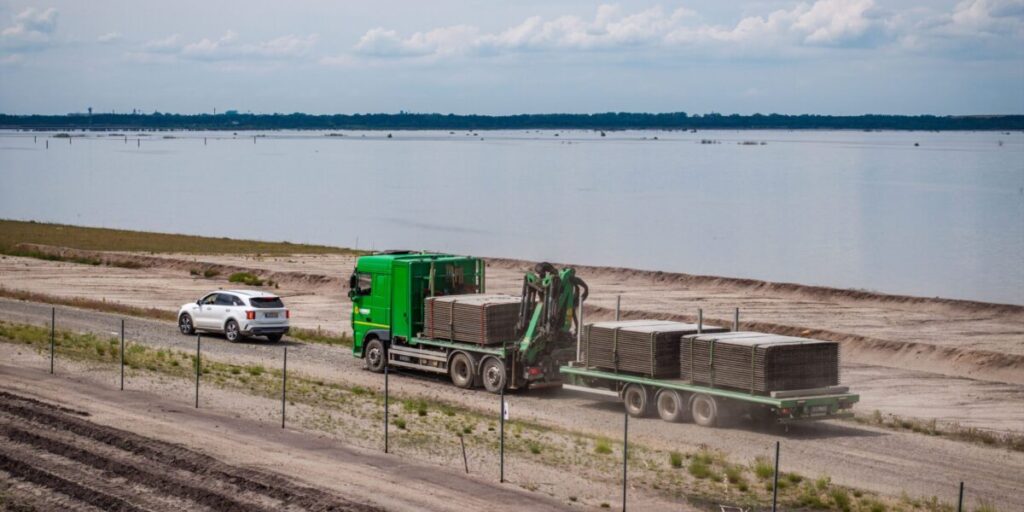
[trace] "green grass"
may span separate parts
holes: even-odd
[[[836,488],[830,492],[829,497],[836,508],[843,512],[850,512],[852,505],[851,500],[848,492],[844,489],[840,488]]]
[[[762,456],[757,456],[754,461],[752,469],[757,478],[763,480],[771,479],[774,475],[774,466],[769,458]]]
[[[710,452],[706,450],[702,450],[693,457],[688,468],[689,473],[697,479],[708,479],[716,481],[720,479],[719,475],[713,470],[712,466],[714,459]]]
[[[406,425],[406,420],[405,420],[401,418],[395,418],[394,422],[393,423],[396,427],[402,430],[406,429],[407,423]]]
[[[237,272],[230,275],[228,279],[230,283],[240,283],[249,286],[257,286],[255,287],[263,286],[264,281],[254,274],[247,272]]]
[[[123,230],[8,220],[0,220],[0,251],[5,253],[18,244],[26,243],[68,247],[85,250],[169,253],[218,254],[250,254],[273,255],[296,254],[358,254],[362,252],[344,248],[317,245],[297,244],[286,242],[269,242]]]
[[[672,451],[669,455],[669,460],[671,467],[676,468],[681,468],[683,464],[683,455],[678,452]]]
[[[594,452],[598,454],[612,454],[612,446],[611,441],[605,438],[599,438],[595,440],[594,447]]]

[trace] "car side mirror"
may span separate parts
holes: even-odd
[[[196,301],[196,304],[200,306],[202,305],[202,299],[200,299]]]

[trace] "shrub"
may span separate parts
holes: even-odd
[[[535,441],[528,442],[528,447],[531,453],[535,455],[540,454],[542,450],[542,447],[540,443]]]
[[[198,276],[202,273],[199,270],[195,269],[190,269],[189,273],[190,273],[191,276]]]
[[[786,480],[794,484],[798,484],[803,481],[803,476],[797,473],[786,473],[785,476]]]
[[[729,483],[734,484],[740,484],[744,481],[741,467],[733,465],[729,465],[725,470],[725,476]]]
[[[831,491],[830,498],[837,508],[843,512],[849,512],[851,508],[851,501],[849,495],[845,489],[837,488]]]
[[[691,462],[688,468],[689,473],[696,478],[701,479],[709,478],[713,480],[718,480],[717,476],[713,471],[708,463],[703,459],[699,457],[694,457]]]
[[[217,270],[210,268],[211,269],[207,269],[203,272],[203,276],[206,278],[213,278],[221,274],[218,270]]]
[[[764,480],[771,479],[774,475],[774,466],[768,458],[763,456],[759,456],[754,459],[753,468],[755,474],[759,479]]]
[[[403,418],[397,417],[396,417],[393,423],[397,427],[404,430],[406,427],[406,422]]]
[[[250,286],[261,286],[265,283],[257,276],[248,272],[237,272],[230,275],[228,281],[234,283],[241,283]]]
[[[670,465],[674,468],[682,468],[683,457],[681,453],[672,451],[669,455]]]
[[[600,454],[608,454],[612,453],[611,441],[605,438],[600,438],[595,441],[595,445],[594,449],[595,453]]]

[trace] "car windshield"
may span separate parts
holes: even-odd
[[[251,305],[256,308],[280,308],[284,307],[284,305],[280,298],[276,297],[254,297],[250,299]]]

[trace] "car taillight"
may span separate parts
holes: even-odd
[[[780,415],[786,416],[790,415],[792,412],[793,411],[789,408],[782,408],[780,412],[782,414]]]
[[[541,368],[537,367],[531,367],[529,368],[528,369],[528,374],[531,376],[536,376],[541,374],[542,372]]]
[[[246,311],[246,319],[250,320],[254,320],[255,318],[255,311]]]
[[[286,319],[290,319],[290,310],[285,310]]]

